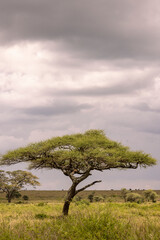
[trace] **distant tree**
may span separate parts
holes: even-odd
[[[14,190],[12,193],[12,199],[17,198],[17,199],[21,197],[20,191],[19,193],[17,190]],[[9,198],[10,193],[7,193],[6,195],[7,201]]]
[[[144,191],[144,195],[146,200],[149,201],[151,200],[152,202],[156,202],[156,200],[158,196],[156,192],[151,189],[147,189],[149,190]]]
[[[93,200],[96,202],[104,201],[104,198],[101,196],[96,196],[98,195],[94,196]]]
[[[95,192],[93,192],[88,195],[88,200],[91,202],[93,202]]]
[[[37,180],[38,178],[30,173],[30,172],[20,170],[14,171],[8,171],[6,172],[2,170],[0,170],[0,190],[1,190],[6,193],[6,197],[9,203],[10,203],[13,198],[17,198],[21,196],[22,195],[18,192],[23,189],[24,186],[29,185],[35,186],[40,184]]]
[[[127,195],[130,191],[125,188],[122,188],[121,191],[121,196],[124,200],[125,201],[126,201],[126,197]]]
[[[78,202],[82,200],[82,197],[80,196],[76,196],[75,201],[79,201]]]
[[[127,193],[126,197],[126,201],[139,203],[143,202],[143,199],[141,195],[137,193],[129,192],[131,193]]]
[[[22,199],[23,197],[23,200],[28,201],[29,199],[30,198],[26,195],[23,195]]]
[[[68,176],[72,180],[72,185],[68,191],[65,202],[63,208],[63,214],[68,216],[69,207],[72,200],[76,194],[101,181],[95,181],[79,189],[76,188],[80,183],[90,176],[92,171],[95,170],[100,171],[114,169],[135,169],[139,166],[143,167],[150,166],[156,164],[156,160],[149,155],[139,151],[130,151],[128,147],[126,147],[121,144],[111,140],[107,138],[102,130],[89,130],[83,134],[79,134],[67,135],[60,137],[55,137],[51,139],[37,143],[28,145],[27,147],[22,148],[12,151],[10,151],[2,157],[1,162],[2,165],[8,165],[23,162],[30,161],[30,169],[39,169],[43,168],[50,169],[58,169],[62,171],[64,175]]]

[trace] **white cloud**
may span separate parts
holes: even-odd
[[[0,153],[3,154],[7,151],[12,150],[16,148],[24,145],[24,139],[22,138],[17,138],[13,136],[0,136]]]

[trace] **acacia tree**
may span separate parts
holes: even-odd
[[[8,171],[6,172],[2,170],[0,170],[0,190],[1,190],[6,193],[6,197],[9,203],[10,203],[13,198],[21,196],[19,192],[19,191],[23,189],[25,185],[30,185],[34,186],[39,185],[41,184],[37,181],[38,178],[30,173],[30,172],[20,170],[12,171]]]
[[[147,201],[151,201],[150,200],[153,202],[156,202],[156,198],[158,197],[157,193],[151,189],[146,190],[144,192],[144,196]]]
[[[55,137],[48,140],[33,144],[31,144],[26,147],[11,151],[6,154],[2,157],[1,164],[9,165],[12,164],[29,161],[30,162],[29,169],[39,169],[44,168],[53,169],[57,169],[61,170],[64,174],[70,178],[72,183],[67,193],[66,199],[63,208],[63,214],[68,215],[70,203],[75,195],[80,192],[93,185],[102,181],[95,181],[81,188],[77,189],[77,185],[90,176],[92,171],[96,170],[100,171],[114,169],[135,169],[139,166],[145,167],[153,165],[157,162],[151,156],[142,152],[136,152],[130,151],[128,147],[126,147],[121,144],[111,140],[107,138],[102,130],[90,130],[82,134],[66,135],[62,137]]]

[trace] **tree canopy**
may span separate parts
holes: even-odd
[[[2,170],[0,170],[0,190],[1,190],[6,193],[6,196],[8,200],[8,202],[11,202],[11,199],[18,196],[20,190],[22,190],[26,185],[30,185],[34,186],[39,185],[41,184],[37,181],[38,178],[31,173],[26,171],[19,170],[13,171],[8,171],[6,172]]]
[[[76,189],[77,185],[85,179],[90,175],[92,170],[96,170],[100,171],[112,169],[135,169],[139,166],[144,167],[151,166],[156,164],[156,160],[149,155],[140,151],[131,151],[128,147],[124,146],[120,143],[111,140],[106,137],[104,131],[100,130],[89,130],[82,134],[83,133],[61,136],[63,137],[56,137],[43,141],[37,143],[31,144],[25,147],[12,151],[10,151],[2,157],[1,164],[8,165],[23,162],[29,162],[29,169],[39,169],[43,168],[54,169],[59,169],[67,176],[71,179],[72,185],[68,192],[68,195],[66,199],[66,205],[70,203],[75,195],[79,192],[87,188],[100,181],[95,181],[89,184],[78,190]],[[63,214],[68,214],[67,207],[64,206]]]

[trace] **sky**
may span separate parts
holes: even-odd
[[[134,150],[141,150],[152,155],[157,161],[157,165],[145,169],[117,170],[105,171],[101,173],[94,171],[91,177],[83,184],[98,180],[103,181],[89,189],[120,189],[124,187],[135,189],[160,189],[160,91],[160,30],[160,0],[70,0],[0,0],[0,127],[0,153],[3,154],[7,151],[35,142],[41,141],[52,137],[81,132],[82,133],[89,129],[103,129],[110,139],[120,142]],[[71,181],[58,170],[37,170],[32,172],[38,177],[41,184],[37,189],[49,190],[68,189]],[[20,164],[1,169],[10,170],[21,169],[26,170],[27,164]]]

